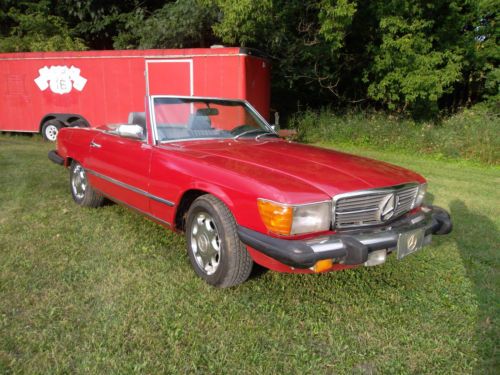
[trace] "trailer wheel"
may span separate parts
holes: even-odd
[[[45,122],[44,123],[42,127],[42,135],[43,137],[46,141],[55,142],[57,138],[57,135],[59,131],[64,125],[61,121],[57,120],[49,120]]]

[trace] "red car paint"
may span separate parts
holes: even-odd
[[[254,51],[240,48],[209,48],[204,49],[141,50],[10,53],[0,54],[0,131],[40,132],[45,121],[55,118],[63,120],[63,125],[71,125],[72,121],[82,117],[92,127],[127,121],[128,112],[144,111],[144,99],[146,95],[160,94],[209,96],[224,98],[236,98],[248,100],[265,118],[269,118],[269,92],[270,66],[267,60],[256,55]]]
[[[77,128],[65,128],[58,135],[58,153],[65,161],[66,166],[74,159],[85,167],[159,198],[174,203],[170,206],[94,175],[88,175],[91,185],[116,201],[127,205],[157,221],[175,230],[175,216],[183,195],[193,190],[199,190],[216,196],[228,206],[239,225],[273,236],[265,227],[258,213],[257,198],[263,198],[284,203],[298,204],[329,200],[333,195],[360,190],[392,186],[412,182],[424,183],[425,179],[418,174],[396,166],[370,159],[273,138],[210,139],[155,144],[150,137],[145,141],[124,138],[95,129]],[[294,269],[251,248],[246,247],[255,262],[270,269],[282,272],[313,272],[308,269]],[[353,267],[335,264],[333,270]],[[319,234],[312,234],[293,237],[298,238],[312,237]],[[100,148],[89,147],[92,142],[99,143]],[[152,127],[147,116],[149,135]]]

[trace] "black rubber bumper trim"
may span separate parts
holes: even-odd
[[[52,162],[53,162],[59,165],[64,165],[64,158],[63,158],[54,150],[50,151],[49,150],[48,157]]]
[[[352,265],[365,263],[370,251],[395,248],[400,234],[414,229],[425,228],[425,235],[434,234],[447,234],[451,232],[452,226],[450,216],[444,209],[434,206],[425,208],[426,212],[422,212],[402,218],[385,228],[378,228],[370,230],[342,232],[328,236],[320,236],[316,238],[304,240],[289,240],[272,237],[244,227],[238,226],[238,233],[242,242],[270,257],[292,267],[299,268],[310,268],[318,261],[324,259],[331,259],[342,260],[342,264]]]

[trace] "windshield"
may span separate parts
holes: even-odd
[[[270,126],[248,105],[243,101],[195,98],[153,97],[154,123],[156,127],[156,140],[160,142],[179,140],[200,139],[254,137],[266,135],[275,135]]]

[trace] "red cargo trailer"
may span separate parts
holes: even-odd
[[[265,117],[269,119],[270,83],[269,63],[263,56],[252,50],[234,47],[230,47],[201,49],[135,50],[26,53],[0,53],[0,131],[41,133],[47,140],[55,140],[59,128],[66,126],[97,126],[107,123],[125,122],[130,112],[144,112],[146,95],[175,95],[246,99]]]

